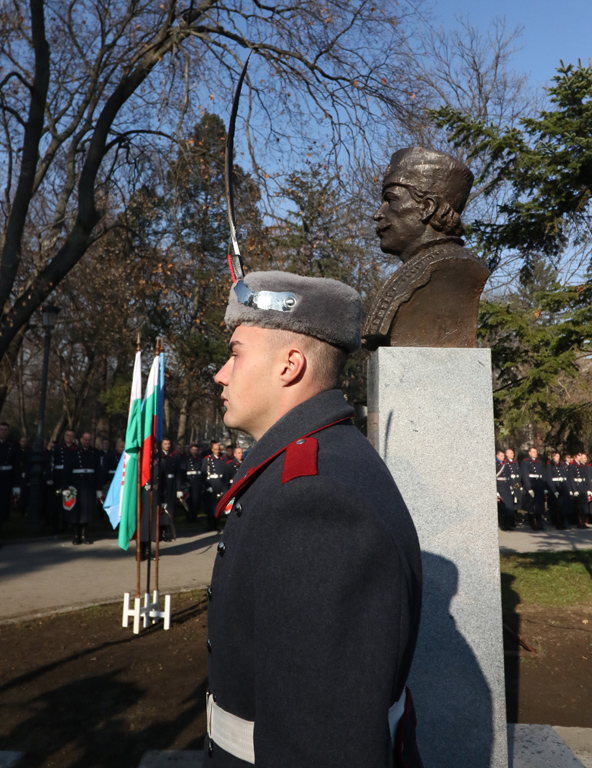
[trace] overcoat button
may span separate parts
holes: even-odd
[[[217,549],[220,556],[223,556],[225,552],[226,547],[223,541],[220,541],[217,546]]]
[[[242,514],[242,506],[239,501],[237,504],[236,502],[235,509],[236,514],[239,518]]]
[[[213,753],[213,742],[210,740],[208,744],[208,756],[211,757]]]
[[[208,637],[207,642],[207,649],[210,654],[212,650],[212,646],[211,641]]]
[[[212,601],[212,591],[211,586],[208,586],[207,590],[207,594],[208,600]]]
[[[300,439],[296,441],[296,444],[299,445],[304,444],[306,442],[305,439]]]

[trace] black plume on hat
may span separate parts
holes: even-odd
[[[343,348],[349,352],[359,350],[361,343],[361,328],[362,306],[360,297],[356,290],[334,279],[305,277],[286,272],[270,271],[249,273],[244,279],[244,283],[251,292],[256,295],[261,292],[287,293],[291,294],[283,310],[246,305],[239,300],[235,284],[231,289],[224,321],[231,332],[239,325],[243,324],[302,333]]]

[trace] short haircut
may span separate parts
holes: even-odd
[[[301,348],[310,366],[313,382],[319,386],[322,391],[338,387],[339,378],[347,361],[348,353],[345,349],[305,334],[283,330],[275,330],[277,342],[276,347],[293,345]]]

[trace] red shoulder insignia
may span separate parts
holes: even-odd
[[[295,441],[289,444],[285,452],[281,481],[286,483],[295,478],[309,476],[313,476],[318,474],[317,464],[318,442],[314,437],[307,437]]]

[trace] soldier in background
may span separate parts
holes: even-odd
[[[216,507],[218,502],[222,497],[230,485],[230,474],[225,457],[221,457],[221,449],[219,443],[215,442],[211,445],[212,453],[203,459],[201,470],[201,476],[203,491],[204,505],[206,513],[208,525],[208,530],[217,530],[217,526],[215,514]]]
[[[544,468],[539,458],[537,449],[532,445],[528,452],[528,456],[522,461],[521,468],[521,475],[522,485],[524,489],[523,500],[523,508],[529,512],[529,520],[533,530],[544,530],[545,496],[546,485],[544,477]]]
[[[76,502],[70,510],[65,510],[65,520],[71,523],[74,531],[73,545],[94,543],[87,537],[87,526],[91,523],[96,505],[102,494],[100,482],[100,461],[99,452],[91,445],[92,439],[90,432],[84,432],[81,438],[81,444],[79,448],[73,451],[66,452],[65,456],[64,487],[73,486],[76,490]]]
[[[570,495],[570,491],[568,479],[568,467],[561,459],[559,452],[553,452],[549,463],[546,468],[546,482],[549,493],[548,496],[548,506],[551,519],[558,529],[565,529],[569,528],[569,518],[571,514],[572,500]]]
[[[21,494],[21,451],[19,445],[10,438],[10,428],[7,422],[1,422],[0,427],[0,534],[4,523],[10,516],[11,507],[15,504]]]
[[[583,458],[585,454],[579,452],[575,454],[574,461],[568,466],[568,481],[573,503],[573,512],[578,528],[587,528],[586,522],[586,518],[588,506],[588,493],[587,472]]]
[[[507,472],[510,478],[515,508],[517,510],[523,492],[520,475],[520,469],[515,457],[513,449],[507,448],[505,452],[505,457],[508,468]],[[515,519],[518,524],[518,520],[515,515]]]
[[[171,442],[169,438],[164,438],[161,445],[161,450],[158,456],[159,486],[159,496],[161,504],[160,525],[160,538],[164,541],[172,541],[174,533],[175,510],[177,498],[182,496],[181,483],[181,458],[177,452],[171,450]]]
[[[181,468],[185,486],[188,492],[187,501],[187,519],[191,522],[195,522],[199,511],[199,507],[201,500],[201,466],[202,460],[199,454],[199,448],[197,443],[192,443],[189,449],[189,455],[184,457]]]
[[[74,430],[68,429],[64,433],[64,438],[62,444],[54,444],[49,446],[50,455],[48,461],[48,467],[46,475],[47,501],[47,518],[54,532],[58,533],[64,529],[64,511],[62,501],[62,494],[66,487],[65,476],[65,469],[70,453],[77,451]]]
[[[506,462],[504,451],[500,450],[496,453],[496,478],[499,526],[503,530],[509,530],[516,527],[515,513],[516,509],[509,471],[509,466]]]
[[[233,457],[227,461],[227,465],[229,476],[229,483],[232,484],[235,476],[242,463],[243,457],[243,450],[241,446],[236,446],[233,451]]]

